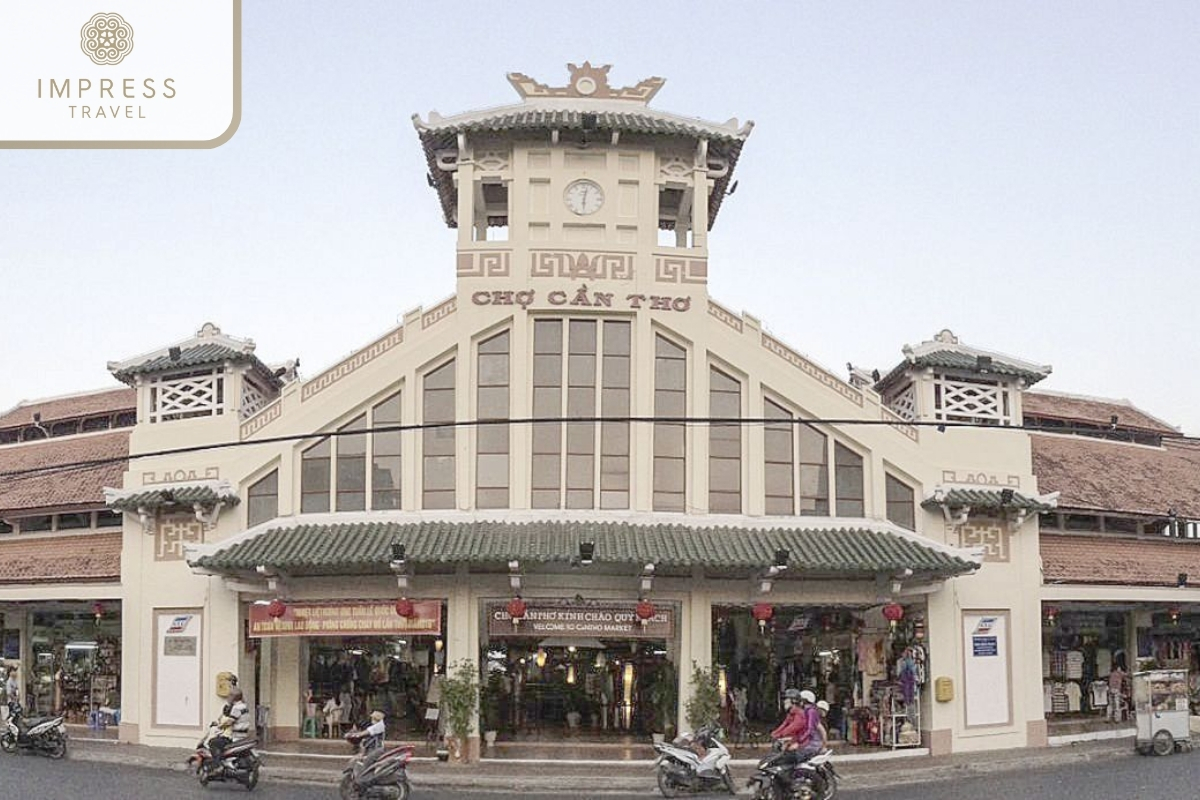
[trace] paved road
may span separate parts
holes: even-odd
[[[1200,800],[1200,753],[1158,758],[1125,758],[1109,763],[1093,763],[1026,772],[874,790],[844,791],[840,800],[962,800],[966,798],[1018,798],[1030,800]],[[203,790],[188,773],[70,760],[55,762],[35,756],[1,756],[0,761],[0,796],[13,798],[70,797],[92,800],[127,800],[131,798],[212,799],[247,795],[243,788],[235,785],[213,786]],[[252,796],[266,800],[332,800],[338,796],[335,787],[290,784],[265,779]],[[529,798],[528,792],[490,792],[438,791],[420,785],[413,794],[414,800],[427,800]],[[572,786],[557,796],[580,800],[603,796],[611,800],[640,800],[657,795],[648,780],[645,793],[602,795],[594,790],[603,787]]]

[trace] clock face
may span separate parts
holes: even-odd
[[[590,215],[600,210],[604,202],[604,194],[602,188],[592,180],[577,180],[568,185],[564,193],[564,202],[569,210],[578,215]]]

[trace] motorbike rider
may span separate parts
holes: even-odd
[[[819,753],[824,743],[820,733],[820,715],[816,705],[816,695],[810,690],[799,690],[792,688],[784,692],[784,703],[788,713],[783,722],[771,733],[771,737],[781,741],[789,756],[789,761],[793,768]]]
[[[215,761],[220,762],[225,748],[232,743],[247,738],[249,734],[252,721],[248,706],[245,702],[242,690],[234,685],[228,696],[228,702],[224,708],[218,725],[221,730],[220,734],[212,739],[209,746]]]

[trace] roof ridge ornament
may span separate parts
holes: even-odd
[[[522,73],[514,72],[507,73],[507,79],[523,100],[546,98],[583,98],[633,101],[646,106],[665,83],[665,79],[657,76],[645,79],[632,86],[614,88],[609,85],[608,76],[611,64],[592,66],[588,60],[581,65],[567,64],[570,75],[569,85],[561,87],[551,87]]]

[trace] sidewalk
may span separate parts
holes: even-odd
[[[847,763],[839,766],[842,789],[864,789],[962,779],[1010,771],[1022,771],[1134,756],[1131,741],[1096,742],[1052,748],[1021,749],[970,754]],[[654,787],[654,773],[647,763],[574,764],[566,761],[553,764],[507,763],[495,760],[461,767],[422,759],[412,765],[411,776],[414,787],[431,786],[444,789],[515,790],[525,793],[562,795],[564,786],[603,786],[600,792],[622,793],[646,791]],[[190,750],[163,748],[98,741],[72,741],[71,759],[183,771]],[[340,771],[351,756],[348,752],[345,758],[317,758],[284,754],[264,755],[263,780],[333,784],[340,778]],[[737,764],[732,770],[740,788],[753,769]]]

